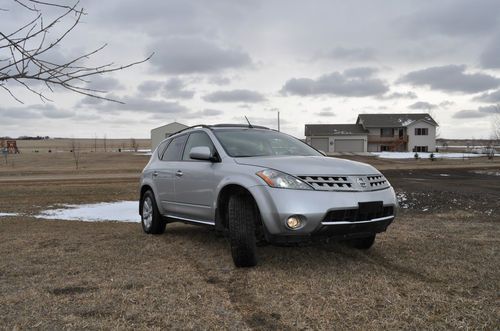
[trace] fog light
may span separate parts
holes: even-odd
[[[297,216],[290,216],[286,221],[286,223],[287,227],[293,230],[294,230],[300,227],[302,222],[301,223],[301,219]]]

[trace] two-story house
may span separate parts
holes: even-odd
[[[429,114],[360,114],[357,119],[356,124],[306,124],[305,129],[306,142],[317,149],[327,152],[368,152],[391,151],[402,151],[425,152],[435,151],[436,139],[436,128],[438,125]]]

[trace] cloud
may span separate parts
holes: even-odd
[[[500,33],[489,43],[483,52],[480,57],[480,63],[483,68],[494,69],[500,68]]]
[[[491,92],[487,92],[473,98],[473,100],[482,102],[491,103],[500,103],[500,90],[498,90]]]
[[[356,61],[366,61],[374,59],[375,55],[375,51],[370,48],[348,48],[339,46],[326,53],[321,54],[317,57],[326,58],[341,59],[345,60]]]
[[[429,33],[455,37],[462,35],[483,35],[495,29],[499,21],[500,2],[492,0],[476,0],[472,1],[466,0],[461,0],[457,1],[437,2],[432,6],[425,6],[425,9],[418,11],[410,16],[402,18],[406,23],[406,28],[404,32],[414,35],[428,35]]]
[[[500,106],[494,105],[489,105],[491,106],[487,106],[479,107],[478,110],[479,112],[489,114],[500,114]]]
[[[452,92],[475,93],[491,89],[500,86],[500,79],[491,75],[480,73],[465,73],[466,67],[465,65],[446,65],[444,66],[432,67],[425,69],[411,72],[398,79],[397,83],[404,83],[416,86],[427,86],[434,90],[438,90],[446,92]]]
[[[188,113],[190,109],[176,102],[166,101],[164,100],[148,99],[141,96],[131,96],[121,97],[111,94],[109,94],[105,97],[122,102],[123,104],[98,100],[99,102],[95,103],[92,99],[85,98],[81,100],[77,107],[89,108],[99,110],[101,115],[107,112],[112,113],[121,111],[141,113],[160,114],[175,114]],[[93,103],[89,103],[90,100]]]
[[[64,119],[74,117],[75,113],[67,110],[58,108],[52,104],[42,104],[40,105],[30,105],[18,107],[14,107],[6,108],[0,107],[0,117],[10,118],[15,119],[23,120],[44,119],[42,118],[51,119]]]
[[[323,110],[319,112],[318,111],[317,115],[323,117],[329,117],[336,116],[336,114],[331,111],[325,110]]]
[[[208,83],[220,86],[227,85],[231,82],[231,79],[227,77],[221,76],[213,76],[208,79]]]
[[[438,108],[438,105],[423,101],[418,101],[408,106],[408,108],[418,110],[429,110],[433,109]]]
[[[171,98],[190,99],[194,97],[195,91],[191,90],[187,90],[185,89],[186,85],[181,79],[175,77],[168,80],[163,87],[163,95],[167,98]]]
[[[162,73],[175,74],[209,73],[218,72],[227,69],[232,69],[250,66],[252,63],[250,56],[242,50],[221,46],[210,40],[195,36],[187,36],[185,37],[174,37],[157,40],[152,48],[155,50],[156,54],[150,61],[152,65]]]
[[[479,112],[480,111],[474,110],[460,110],[453,115],[453,118],[460,119],[480,118],[484,117],[489,116],[488,114]]]
[[[109,92],[117,90],[121,90],[125,88],[124,87],[117,79],[111,77],[107,77],[102,75],[98,75],[91,77],[90,81],[87,85],[87,87],[96,90],[105,92]]]
[[[463,110],[456,112],[453,116],[453,117],[458,119],[471,118],[481,118],[490,116],[494,114],[500,114],[500,107],[493,105],[488,106],[480,107],[476,110]]]
[[[235,89],[237,90],[221,91],[217,91],[204,96],[203,100],[210,102],[235,102],[256,103],[266,101],[265,96],[258,92],[249,90],[241,89]]]
[[[137,88],[139,92],[140,95],[147,97],[156,96],[164,84],[164,82],[158,81],[149,80],[141,83]]]
[[[443,108],[448,108],[448,107],[456,104],[455,102],[447,100],[441,102],[440,101],[439,106]]]
[[[217,116],[222,115],[224,112],[220,110],[212,109],[206,109],[199,111],[190,113],[185,115],[184,118],[199,118]]]
[[[409,92],[394,92],[389,94],[383,95],[378,97],[378,99],[384,100],[397,99],[415,99],[418,97],[416,93],[412,91],[407,91]]]
[[[342,73],[338,72],[323,75],[316,79],[304,78],[293,78],[287,81],[281,89],[281,93],[285,95],[297,95],[301,96],[320,95],[331,95],[351,97],[356,97],[375,96],[385,94],[389,89],[387,83],[381,79],[370,77],[376,70],[368,68],[355,68],[347,70]]]

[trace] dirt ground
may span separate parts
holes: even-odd
[[[305,329],[497,329],[500,324],[500,253],[500,162],[483,159],[427,162],[392,160],[365,159],[382,169],[397,191],[401,206],[398,218],[386,233],[380,235],[370,251],[359,251],[339,243],[321,243],[296,247],[263,246],[259,248],[260,264],[251,270],[233,268],[227,241],[206,228],[170,223],[164,235],[150,236],[143,234],[139,224],[110,222],[94,223],[38,219],[33,216],[52,205],[137,199],[137,176],[149,157],[130,153],[88,153],[82,156],[82,168],[75,171],[69,153],[60,153],[56,162],[46,154],[25,153],[12,159],[14,164],[0,165],[0,212],[20,213],[18,216],[0,217],[0,327],[4,329],[227,329],[282,330]]]

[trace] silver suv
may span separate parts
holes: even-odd
[[[217,232],[227,234],[229,238],[233,260],[237,267],[253,266],[257,264],[256,246],[258,242],[285,243],[294,243],[314,238],[331,237],[349,241],[355,248],[368,249],[373,245],[377,233],[385,231],[394,219],[397,204],[394,191],[385,177],[371,165],[352,161],[328,157],[294,137],[264,127],[235,125],[200,125],[180,131],[161,142],[154,152],[141,177],[140,202],[139,212],[141,216],[143,230],[151,235],[164,233],[167,223],[176,221],[213,227]]]

